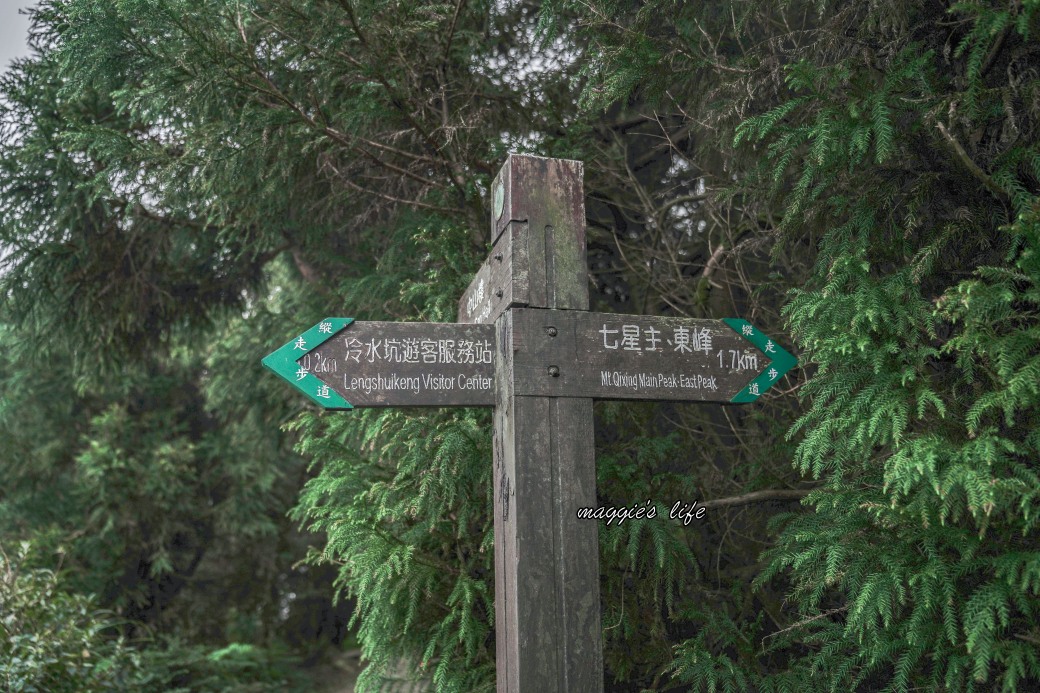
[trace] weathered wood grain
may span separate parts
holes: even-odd
[[[594,692],[603,690],[599,592],[597,524],[576,519],[577,508],[595,505],[595,462],[591,399],[520,395],[516,388],[525,376],[515,368],[514,350],[517,308],[503,313],[496,322],[497,336],[494,471],[495,484],[496,640],[497,686],[499,693],[541,693]],[[492,238],[509,227],[526,231],[529,288],[528,304],[533,309],[587,310],[588,294],[580,163],[511,155],[499,176],[506,181],[502,217],[492,223]]]
[[[459,301],[458,323],[493,324],[505,309],[516,306],[526,306],[529,302],[529,264],[527,222],[515,222],[508,225],[507,230],[497,240],[491,252]]]
[[[492,190],[501,189],[503,201],[501,213],[496,216],[496,205],[492,203],[491,243],[495,244],[506,228],[513,222],[526,222],[528,226],[528,250],[530,266],[530,298],[528,305],[539,307],[551,306],[577,310],[588,310],[588,292],[582,162],[525,155],[510,154],[493,183]],[[558,248],[553,245],[553,238],[567,239]],[[546,278],[545,271],[550,271],[556,279]],[[547,292],[568,294],[548,297]]]

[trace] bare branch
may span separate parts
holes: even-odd
[[[701,502],[700,507],[709,508],[727,507],[774,500],[800,500],[809,494],[811,490],[779,489],[757,491],[737,496]]]
[[[1006,193],[975,163],[961,145],[948,130],[941,121],[936,121],[937,128],[960,163],[993,194],[1002,201],[1007,202],[1008,198]]]

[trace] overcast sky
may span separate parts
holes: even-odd
[[[0,0],[0,70],[6,71],[12,59],[25,56],[29,53],[26,42],[28,27],[28,17],[19,13],[19,9],[36,4],[31,0]]]

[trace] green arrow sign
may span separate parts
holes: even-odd
[[[263,359],[262,364],[292,384],[318,405],[326,408],[343,409],[352,409],[352,405],[311,372],[298,364],[297,360],[309,353],[327,341],[349,324],[353,322],[353,318],[336,318],[330,317],[323,320]]]
[[[496,661],[498,691],[573,690],[603,692],[596,525],[574,519],[576,510],[596,503],[592,399],[728,403],[753,403],[797,364],[794,357],[744,319],[702,319],[589,312],[582,162],[511,154],[492,185],[491,253],[459,302],[458,323],[357,322],[350,318],[326,318],[263,359],[262,363],[325,409],[407,406],[494,406],[494,494]],[[546,666],[545,652],[556,654],[556,665]]]
[[[771,359],[769,366],[729,401],[735,403],[745,403],[754,401],[775,383],[797,363],[797,359],[745,320],[737,318],[724,318],[723,321],[733,330],[760,350],[766,357]]]

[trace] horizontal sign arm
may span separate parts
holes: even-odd
[[[264,364],[303,391],[315,402],[327,409],[396,406],[494,406],[494,363],[495,338],[493,325],[467,325],[444,323],[353,321],[347,318],[328,318],[266,358]]]
[[[753,402],[795,364],[794,358],[743,319],[707,320],[619,314],[513,309],[512,347],[517,375],[516,392],[521,395],[739,403]]]

